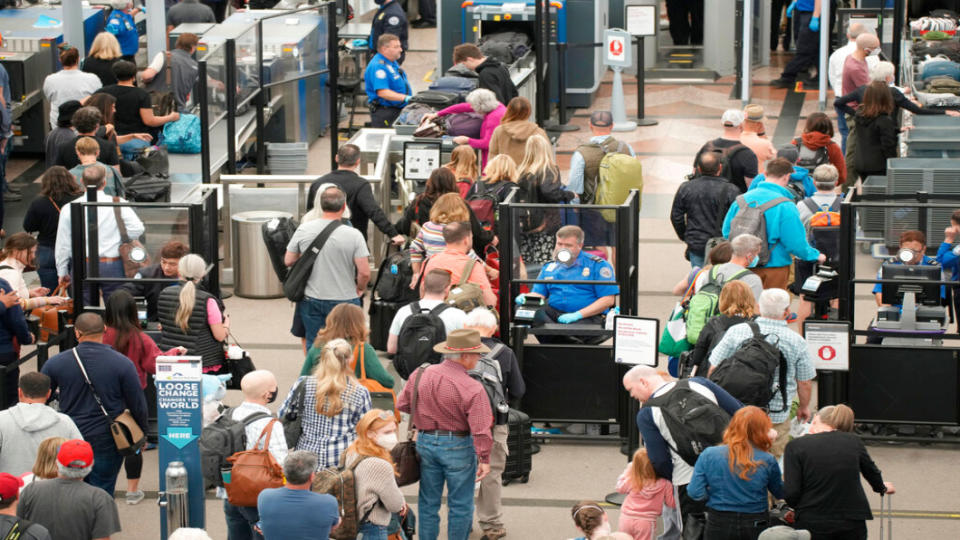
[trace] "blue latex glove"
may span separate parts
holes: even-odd
[[[787,7],[786,12],[786,17],[788,18],[792,18],[794,9],[795,9],[797,1],[795,0]]]
[[[351,43],[353,47],[358,48],[367,48],[369,44],[368,40],[366,39],[354,39]]]
[[[558,322],[564,324],[569,324],[574,323],[580,321],[583,317],[579,311],[574,311],[576,312],[562,314],[558,318]]]
[[[525,304],[526,300],[526,298],[524,294],[523,294],[516,296],[515,301],[516,305],[521,306]]]
[[[812,17],[809,24],[809,29],[813,32],[819,32],[820,30],[820,18],[818,17]]]

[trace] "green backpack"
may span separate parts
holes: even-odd
[[[717,273],[718,267],[714,266],[708,274],[708,280],[690,299],[688,303],[686,323],[686,337],[689,343],[696,344],[702,330],[710,319],[719,314],[718,302],[720,293],[724,284],[730,280],[735,280],[751,272],[745,269],[726,279]]]
[[[620,205],[624,203],[632,189],[637,189],[642,193],[643,183],[642,166],[639,160],[626,154],[614,153],[607,153],[599,165],[599,180],[595,197],[594,204],[599,205]],[[601,210],[602,217],[608,222],[612,223],[616,221],[616,210]]]

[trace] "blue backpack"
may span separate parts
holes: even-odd
[[[169,153],[194,154],[201,152],[201,125],[198,116],[185,113],[181,115],[179,120],[165,124],[163,128],[163,140]]]

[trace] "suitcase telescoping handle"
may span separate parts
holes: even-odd
[[[881,494],[881,504],[879,520],[880,524],[880,530],[879,539],[884,540],[884,517],[887,521],[887,535],[886,540],[892,540],[892,495],[888,494],[887,495]]]

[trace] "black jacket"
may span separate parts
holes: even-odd
[[[158,306],[158,301],[160,293],[167,287],[178,283],[178,276],[171,277],[165,276],[159,264],[153,264],[140,270],[137,275],[141,278],[154,279],[158,278],[163,279],[169,279],[169,283],[159,283],[132,281],[123,284],[123,288],[127,289],[134,297],[144,297],[147,304],[147,320],[152,322],[159,321]]]
[[[498,101],[506,105],[513,98],[518,96],[518,92],[510,77],[508,69],[499,61],[489,57],[477,67],[476,71],[479,78],[479,88],[490,89],[496,96]]]
[[[686,364],[690,366],[697,366],[696,373],[691,376],[707,377],[710,366],[709,361],[709,356],[713,349],[721,340],[728,329],[737,324],[745,322],[752,319],[735,316],[729,316],[721,314],[710,319],[701,330],[696,344],[691,353],[690,359]]]
[[[402,64],[405,58],[405,52],[409,49],[408,42],[408,36],[409,26],[405,11],[398,1],[393,1],[380,6],[375,14],[371,24],[371,34],[369,40],[369,47],[372,52],[377,52],[377,41],[382,34],[389,33],[397,36],[400,40],[403,52],[397,62],[398,64]]]
[[[785,499],[789,506],[796,510],[798,521],[837,520],[863,520],[872,519],[870,507],[860,481],[861,473],[877,494],[886,492],[881,472],[876,466],[859,437],[853,433],[839,432],[828,432],[800,437],[790,442],[786,447],[784,455],[784,487]]]
[[[400,220],[394,225],[400,234],[409,235],[411,225],[415,223],[421,225],[429,220],[429,215],[434,201],[428,200],[419,195],[405,208]],[[467,206],[470,216],[471,230],[473,237],[473,247],[475,252],[484,258],[485,249],[492,241],[495,234],[495,230],[485,231],[471,209]]]
[[[687,253],[703,254],[706,243],[710,238],[720,236],[724,217],[740,193],[737,187],[722,177],[700,176],[683,183],[676,192],[671,213],[671,221],[677,236],[687,244]]]
[[[945,109],[933,109],[929,107],[921,107],[909,99],[898,89],[890,86],[889,90],[894,102],[894,108],[890,116],[896,120],[899,118],[899,109],[902,108],[907,110],[913,114],[922,115],[945,115]],[[856,110],[849,105],[851,103],[863,103],[866,85],[859,87],[849,94],[836,98],[834,103],[835,107],[852,116],[856,115]]]
[[[854,168],[862,178],[874,174],[882,175],[886,173],[887,159],[897,157],[898,129],[894,120],[889,116],[882,114],[873,118],[867,118],[857,113],[855,134],[857,139]]]
[[[369,182],[353,171],[337,169],[327,174],[312,183],[309,190],[306,209],[309,210],[313,209],[316,192],[323,183],[334,183],[345,192],[348,207],[351,213],[350,220],[353,227],[359,230],[366,240],[367,234],[368,222],[372,219],[377,228],[387,236],[392,237],[398,234],[397,228],[392,225],[384,212],[375,199]]]

